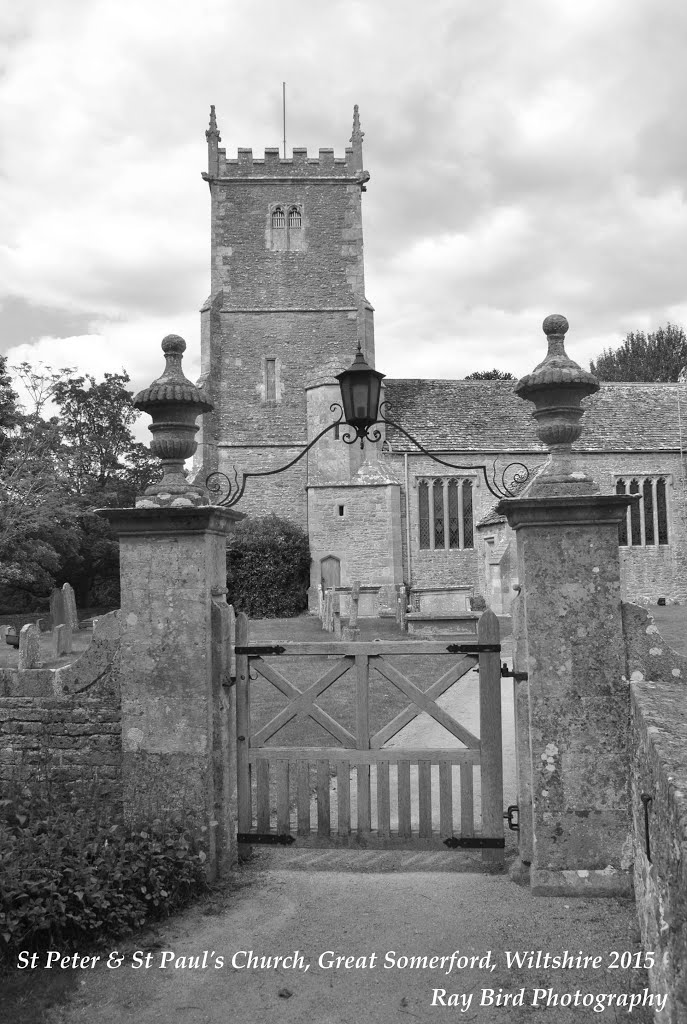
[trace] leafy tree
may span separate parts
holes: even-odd
[[[22,592],[34,600],[46,594],[55,583],[69,581],[75,589],[79,606],[87,606],[105,588],[109,591],[108,604],[118,601],[118,543],[108,523],[93,513],[96,507],[132,504],[135,494],[141,492],[157,471],[157,464],[146,447],[135,440],[130,430],[138,414],[133,408],[126,374],[107,374],[100,384],[91,375],[76,377],[71,369],[34,368],[24,363],[13,370],[29,398],[27,410],[14,408],[11,429],[5,431],[5,448],[0,469],[0,601],[16,604]],[[2,416],[3,382],[0,374],[0,425]]]
[[[590,360],[590,371],[600,379],[606,381],[641,382],[677,381],[681,371],[687,366],[687,337],[681,327],[668,323],[656,331],[646,334],[642,332],[630,332],[620,347],[614,350],[606,349],[596,361]]]
[[[466,380],[515,380],[515,377],[510,372],[501,370],[494,368],[495,369],[484,371],[477,371],[463,378]]]
[[[0,445],[4,439],[5,432],[14,427],[16,422],[17,409],[16,406],[17,396],[12,387],[12,381],[7,371],[7,356],[0,356]]]
[[[307,588],[309,584],[310,554],[307,534],[297,526],[273,514],[267,517],[242,520],[228,539],[227,552],[227,577],[228,599],[238,611],[243,611],[251,617],[289,617],[297,615],[307,607]]]

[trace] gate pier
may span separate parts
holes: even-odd
[[[535,895],[606,895],[631,891],[628,728],[629,724],[629,685],[625,677],[625,654],[621,615],[618,524],[626,513],[627,499],[621,496],[582,495],[504,500],[500,506],[516,533],[520,584],[517,647],[521,668],[527,669],[528,681],[520,684],[516,705],[520,786],[520,857],[531,862],[530,884]]]
[[[528,673],[516,691],[516,737],[518,760],[521,862],[531,864],[530,885],[536,895],[603,895],[631,892],[631,828],[629,790],[629,684],[625,676],[625,652],[622,622],[618,527],[632,499],[628,496],[599,494],[598,485],[577,465],[573,445],[582,432],[583,399],[600,388],[597,379],[569,358],[563,345],[569,322],[556,313],[543,320],[549,348],[544,360],[514,386],[518,396],[533,403],[538,436],[549,449],[548,461],[519,498],[502,499],[498,507],[516,534],[519,593],[514,621],[516,669]]]

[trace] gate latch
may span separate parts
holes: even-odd
[[[528,672],[520,672],[508,669],[507,665],[504,661],[501,666],[501,677],[512,677],[516,682],[528,681]]]
[[[509,805],[506,811],[503,815],[503,818],[507,820],[508,828],[512,831],[519,831],[519,809],[518,805]]]

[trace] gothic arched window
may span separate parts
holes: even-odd
[[[284,211],[280,205],[274,208],[272,215],[272,228],[284,229],[286,223]]]
[[[289,229],[301,229],[301,213],[297,206],[293,206],[289,209],[288,216],[288,225]]]

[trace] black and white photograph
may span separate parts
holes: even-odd
[[[7,0],[0,8],[0,1019],[11,1024],[484,1024],[509,1022],[687,1024],[687,8],[641,0],[291,0]]]

